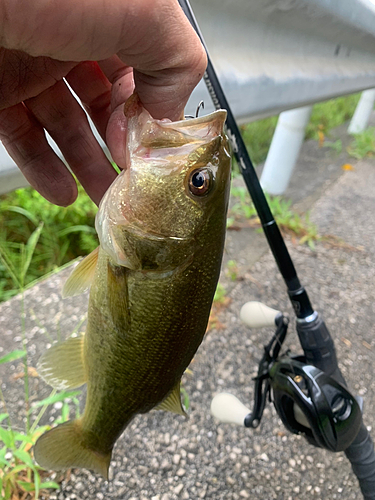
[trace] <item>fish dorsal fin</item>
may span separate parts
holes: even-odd
[[[37,373],[44,379],[46,383],[59,390],[72,389],[80,386],[86,383],[86,374],[84,366],[83,353],[84,335],[77,337],[71,337],[65,341],[54,345],[42,355],[37,365]]]
[[[180,387],[180,380],[178,382],[172,391],[165,400],[156,407],[157,410],[162,410],[167,411],[187,417],[188,416],[185,411],[183,407],[181,402]]]
[[[99,246],[83,259],[75,268],[65,283],[63,288],[62,293],[63,298],[78,295],[82,293],[89,288],[93,280],[98,259],[99,251]]]

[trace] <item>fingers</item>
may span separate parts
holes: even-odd
[[[77,187],[74,179],[63,163],[53,151],[47,142],[43,128],[32,116],[22,103],[0,112],[0,138],[8,152],[20,169],[28,181],[40,194],[53,203],[64,206],[73,203],[77,195]]]
[[[117,55],[115,55],[107,59],[99,62],[99,65],[106,77],[112,85],[111,108],[113,110],[126,101],[134,91],[133,69],[122,62]]]
[[[36,97],[25,101],[25,105],[56,142],[70,167],[79,180],[86,191],[97,205],[107,189],[116,176],[116,173],[93,135],[85,114],[63,81],[60,81]],[[38,177],[38,171],[34,169],[34,174]]]
[[[73,203],[77,195],[77,187],[74,179],[64,164],[50,147],[46,139],[43,127],[48,131],[58,145],[71,168],[85,188],[92,199],[98,204],[105,191],[116,175],[93,135],[83,111],[62,81],[60,81],[34,98],[26,100],[26,106],[21,103],[0,112],[0,137],[8,152],[19,167],[31,185],[50,201],[56,204],[65,206]],[[77,65],[69,74],[69,80],[76,93],[80,95],[83,103],[88,110],[100,134],[104,138],[111,110],[111,84],[100,69],[97,63],[88,62]],[[52,82],[43,83],[40,77],[41,88],[50,86]]]
[[[154,118],[176,120],[181,118],[185,106],[194,88],[202,78],[207,65],[207,58],[206,53],[197,35],[177,2],[172,0],[159,0],[159,2],[149,2],[149,28],[137,45],[135,54],[122,50],[118,53],[120,59],[134,68],[134,74],[135,88],[142,103]]]
[[[86,61],[79,64],[67,75],[66,79],[73,90],[80,98],[81,102],[93,121],[101,137],[105,140],[106,129],[111,112],[111,94],[112,86],[108,79],[103,73],[97,62]]]
[[[113,159],[118,166],[122,169],[126,169],[126,145],[127,123],[123,110],[125,101],[130,97],[134,90],[133,70],[125,65],[116,55],[106,60],[100,62],[100,66],[110,82],[112,83],[112,91],[111,106],[112,112],[107,125],[106,136],[106,142],[111,153]]]
[[[58,80],[62,79],[77,63],[55,61],[45,57],[39,57],[35,58],[23,52],[12,50],[8,50],[0,47],[0,110],[17,104],[26,99],[37,95],[52,85]]]
[[[127,67],[117,56],[113,56],[99,63],[93,62],[83,62],[76,66],[67,76],[67,81],[79,97],[86,110],[92,119],[101,136],[106,143],[116,164],[122,169],[126,167],[125,162],[126,135],[127,125],[123,110],[124,103],[133,92],[134,86],[132,68]]]

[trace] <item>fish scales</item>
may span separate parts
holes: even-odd
[[[134,416],[158,407],[183,414],[179,392],[180,379],[203,339],[220,270],[224,241],[229,190],[230,160],[227,140],[223,132],[225,112],[220,110],[206,117],[172,123],[153,120],[134,95],[124,108],[129,122],[128,142],[129,168],[119,176],[106,193],[101,203],[96,222],[100,243],[100,248],[80,263],[64,287],[70,294],[81,291],[84,285],[91,284],[87,329],[76,357],[72,355],[72,339],[67,340],[69,359],[64,358],[64,346],[54,347],[42,357],[39,371],[47,381],[63,379],[64,365],[69,366],[69,373],[74,372],[73,363],[77,363],[78,370],[71,385],[60,386],[65,388],[87,383],[87,395],[84,413],[80,419],[63,424],[42,436],[36,444],[35,455],[38,462],[47,468],[87,467],[107,477],[113,445]]]

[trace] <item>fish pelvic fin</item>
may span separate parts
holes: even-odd
[[[106,454],[101,454],[92,450],[85,446],[82,432],[82,428],[80,420],[74,420],[62,424],[42,435],[37,441],[34,447],[34,456],[38,464],[45,469],[50,470],[64,470],[70,468],[83,468],[91,470],[101,475],[108,481],[108,474],[112,451]]]
[[[37,371],[46,383],[59,390],[71,389],[82,386],[87,380],[84,364],[83,351],[84,335],[77,337],[70,337],[65,341],[54,345],[42,355],[37,365]]]
[[[171,412],[180,415],[182,415],[188,418],[188,416],[183,407],[181,402],[180,385],[180,380],[178,382],[172,391],[156,408],[158,410],[162,410]]]
[[[94,277],[99,253],[99,246],[83,259],[79,263],[74,269],[69,277],[65,283],[63,288],[62,293],[63,298],[79,295],[80,294],[90,287]]]

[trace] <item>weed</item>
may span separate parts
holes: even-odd
[[[219,329],[226,327],[219,320],[219,316],[222,311],[227,308],[231,301],[231,299],[225,295],[227,292],[224,286],[219,282],[215,293],[212,307],[207,327],[207,331],[212,330],[210,329],[215,328]]]
[[[215,303],[222,303],[225,301],[226,295],[226,290],[224,286],[220,283],[218,283],[215,293],[213,301]]]
[[[77,391],[56,393],[56,389],[52,391],[49,397],[36,403],[29,409],[28,404],[28,398],[25,398],[27,417],[34,415],[32,426],[29,418],[27,418],[25,431],[18,432],[13,428],[2,391],[0,387],[0,398],[5,412],[0,414],[0,499],[5,500],[38,500],[40,493],[47,497],[49,489],[59,489],[60,485],[53,481],[48,480],[48,474],[35,464],[33,459],[32,448],[38,437],[51,427],[46,425],[39,425],[41,419],[49,405],[61,402],[62,407],[60,416],[54,423],[62,423],[69,418],[69,406],[68,401],[72,399],[78,410]],[[0,358],[0,365],[19,359],[26,359],[26,350],[16,350]]]
[[[301,244],[307,243],[310,248],[314,249],[314,242],[320,238],[317,232],[316,226],[310,222],[308,214],[302,217],[291,209],[291,200],[287,200],[280,196],[272,196],[266,195],[267,200],[277,223],[283,231],[288,233],[295,237],[298,237]],[[232,187],[231,192],[232,196],[238,200],[233,205],[229,212],[228,227],[234,229],[237,227],[242,227],[241,220],[244,219],[248,221],[245,225],[257,227],[261,227],[255,208],[245,187]]]
[[[358,102],[360,94],[356,94],[338,98],[315,104],[313,108],[309,123],[306,129],[305,139],[324,140],[324,136],[328,135],[331,129],[340,125],[351,118]],[[277,116],[267,118],[241,126],[241,130],[243,138],[253,162],[257,165],[265,160],[270,146],[273,134],[277,124]],[[338,143],[333,143],[335,150],[339,148]]]
[[[326,140],[323,144],[324,147],[327,147],[333,150],[337,155],[341,153],[342,151],[342,141],[339,139],[337,139],[337,140],[333,142],[327,141]]]
[[[250,156],[254,164],[256,165],[264,161],[267,155],[274,131],[276,127],[278,118],[277,116],[271,117],[247,124],[240,127],[242,135]]]
[[[371,127],[358,134],[354,134],[354,140],[348,148],[349,155],[357,159],[361,159],[367,156],[368,157],[375,155],[375,127]]]
[[[22,350],[15,350],[0,358],[0,365],[21,359],[23,363],[23,372],[25,415],[25,429],[17,432],[12,424],[3,393],[0,386],[0,400],[4,411],[0,415],[0,499],[5,500],[37,500],[42,492],[44,497],[48,496],[48,489],[59,489],[59,485],[55,481],[43,480],[49,475],[33,461],[32,447],[40,435],[51,427],[39,424],[48,406],[61,402],[61,415],[54,423],[62,423],[69,418],[69,406],[68,401],[72,400],[76,407],[76,416],[79,417],[78,402],[77,397],[80,391],[58,393],[53,389],[50,396],[30,406],[29,383],[29,375],[37,371],[28,366],[26,343],[24,292],[27,277],[43,228],[43,221],[33,231],[25,243],[20,243],[17,267],[6,251],[0,247],[0,259],[10,276],[14,284],[21,292],[21,304]]]
[[[72,206],[64,208],[53,205],[31,188],[20,189],[0,198],[0,300],[6,300],[37,279],[58,268],[80,255],[84,255],[91,252],[98,244],[94,226],[94,219],[96,211],[96,207],[80,186],[78,199]]]
[[[228,277],[233,281],[236,281],[238,277],[238,266],[236,261],[234,260],[229,260],[227,264],[226,275]]]
[[[249,194],[246,188],[242,187],[238,187],[232,186],[231,189],[231,195],[237,200],[231,208],[230,213],[235,215],[237,214],[249,219],[257,215],[256,209],[250,200]]]
[[[188,394],[185,388],[181,385],[180,387],[180,391],[183,399],[183,404],[186,410],[187,412],[190,406],[190,399]]]
[[[19,291],[24,289],[26,275],[28,270],[43,227],[43,223],[40,223],[34,231],[30,235],[26,243],[20,243],[17,249],[17,252],[10,252],[6,247],[0,248],[0,259],[4,267],[12,280],[14,289]]]
[[[321,133],[324,136],[329,135],[330,130],[340,125],[351,118],[354,112],[360,97],[360,93],[342,97],[315,104],[313,108],[309,123],[306,128],[305,138],[310,139],[319,140],[321,137]]]

